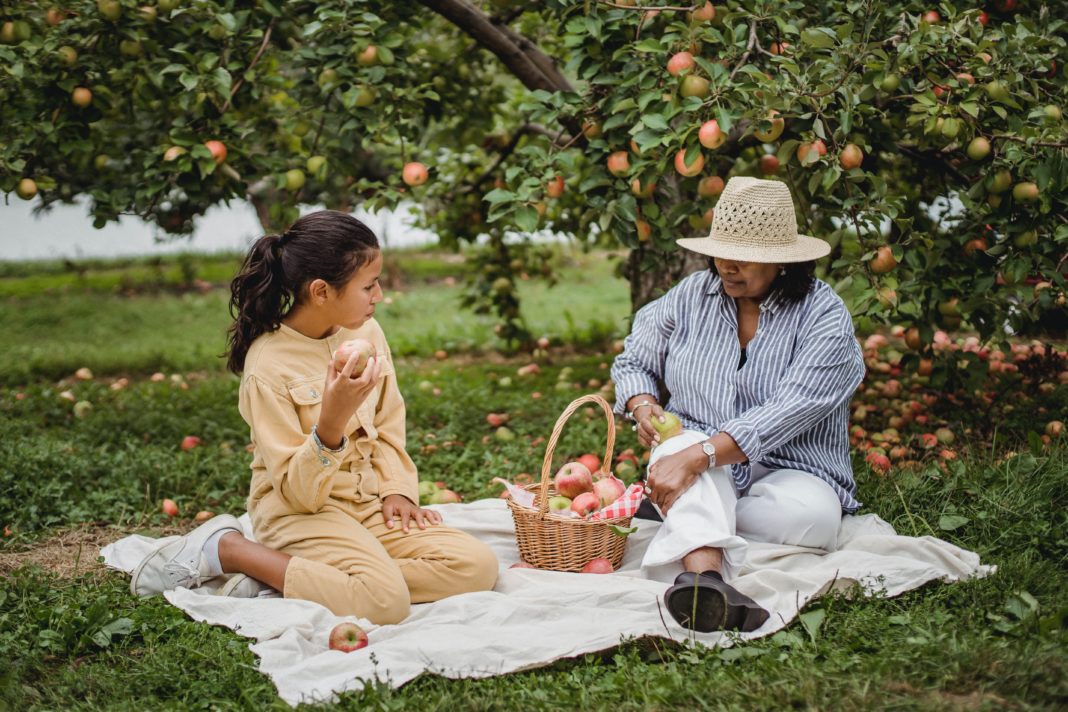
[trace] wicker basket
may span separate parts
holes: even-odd
[[[575,572],[579,571],[593,558],[604,558],[610,561],[614,569],[618,569],[622,560],[627,538],[616,534],[609,528],[613,525],[628,527],[633,516],[618,517],[593,521],[552,516],[548,514],[548,499],[558,493],[551,485],[551,469],[554,450],[566,421],[582,404],[593,403],[599,404],[607,420],[607,442],[601,470],[610,473],[615,439],[615,422],[610,406],[599,395],[586,395],[573,401],[558,418],[546,447],[541,473],[541,482],[525,486],[527,490],[535,493],[534,509],[522,507],[509,497],[508,504],[514,519],[518,548],[523,559],[528,563],[540,569]]]

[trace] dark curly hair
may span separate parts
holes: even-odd
[[[252,245],[240,271],[231,283],[230,313],[234,320],[228,331],[227,368],[238,375],[243,372],[245,359],[253,341],[261,335],[278,329],[282,319],[291,308],[299,303],[302,287],[316,279],[322,279],[336,289],[343,288],[359,268],[373,260],[379,249],[379,243],[372,230],[351,215],[339,211],[323,210],[303,216],[281,235],[263,235]]]
[[[779,292],[782,298],[788,302],[800,302],[811,290],[815,281],[814,276],[816,261],[783,264],[784,273],[777,275],[771,286],[771,292]],[[718,271],[715,266],[714,259],[710,257],[707,261],[708,267],[712,272],[718,276]]]

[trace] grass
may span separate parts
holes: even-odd
[[[0,365],[0,524],[12,533],[0,541],[0,660],[0,710],[287,709],[260,673],[246,640],[226,630],[194,623],[159,598],[139,603],[129,596],[124,575],[104,571],[92,561],[99,543],[135,531],[167,534],[176,524],[159,513],[159,498],[174,497],[186,517],[200,509],[240,512],[248,483],[247,430],[236,411],[237,379],[206,363],[220,350],[226,303],[221,293],[124,297],[91,291],[7,300],[33,312],[9,330]],[[341,697],[335,709],[604,709],[1059,709],[1068,701],[1068,589],[1068,450],[1027,445],[1024,428],[998,433],[998,453],[977,442],[961,448],[962,460],[880,477],[855,460],[866,511],[876,511],[904,534],[938,536],[977,552],[1000,570],[988,579],[948,585],[933,584],[894,599],[827,597],[806,610],[808,627],[799,622],[767,639],[719,652],[641,640],[524,673],[482,680],[452,680],[426,675],[398,690],[375,684]],[[514,371],[524,360],[490,354],[435,360],[424,357],[467,328],[477,349],[492,344],[491,327],[466,314],[443,326],[441,289],[412,280],[382,317],[393,344],[410,343],[397,368],[408,405],[409,447],[424,478],[445,480],[469,499],[498,494],[490,478],[538,472],[544,442],[559,412],[594,379],[605,380],[609,355],[555,348],[538,376],[518,377]],[[566,304],[574,314],[573,334],[589,334],[625,318],[626,291],[596,260],[580,269],[586,278],[547,290],[524,284],[540,306],[529,313],[547,321]],[[557,452],[565,457],[601,446],[604,425],[597,413],[580,411],[569,423]],[[489,411],[508,412],[515,440],[496,440],[483,418]],[[65,388],[94,405],[87,417],[76,419],[58,392]],[[99,372],[93,381],[53,381],[83,364]],[[151,382],[147,375],[161,367],[187,374],[180,381]],[[183,453],[178,443],[188,433],[203,437],[205,446]],[[33,361],[26,349],[34,342],[42,355],[52,349],[66,356]],[[616,450],[637,446],[632,433],[623,428]],[[108,384],[118,374],[131,378],[127,388],[112,391]],[[567,340],[558,315],[546,331]],[[578,388],[557,387],[564,367]]]

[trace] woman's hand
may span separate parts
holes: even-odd
[[[395,519],[399,519],[403,532],[409,533],[409,522],[415,522],[420,529],[425,529],[428,524],[433,525],[440,524],[443,520],[438,512],[421,508],[402,495],[396,494],[386,495],[383,501],[383,515],[387,528],[393,529]]]
[[[380,378],[381,366],[377,357],[370,357],[362,374],[355,379],[350,376],[359,358],[359,353],[354,353],[339,372],[331,361],[328,366],[317,432],[322,442],[328,447],[335,447],[342,441],[345,424],[373,390]]]
[[[653,420],[661,418],[664,413],[663,408],[657,403],[653,402],[649,405],[639,406],[637,411],[634,415],[636,422],[636,430],[640,443],[643,447],[650,448],[660,443],[660,436],[653,425]]]
[[[708,458],[697,443],[677,453],[660,458],[649,469],[646,486],[653,491],[648,497],[659,507],[662,514],[666,515],[668,511],[681,494],[691,487],[698,477],[708,467]]]

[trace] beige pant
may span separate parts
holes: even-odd
[[[386,528],[380,499],[365,494],[356,501],[331,498],[322,510],[314,514],[292,512],[273,495],[268,495],[250,507],[255,535],[261,544],[293,556],[286,571],[284,597],[318,602],[338,615],[355,615],[380,625],[398,623],[408,616],[411,603],[429,602],[458,594],[492,589],[496,581],[499,563],[489,547],[466,533],[440,525],[420,529],[413,523],[406,535],[397,521],[392,529]]]

